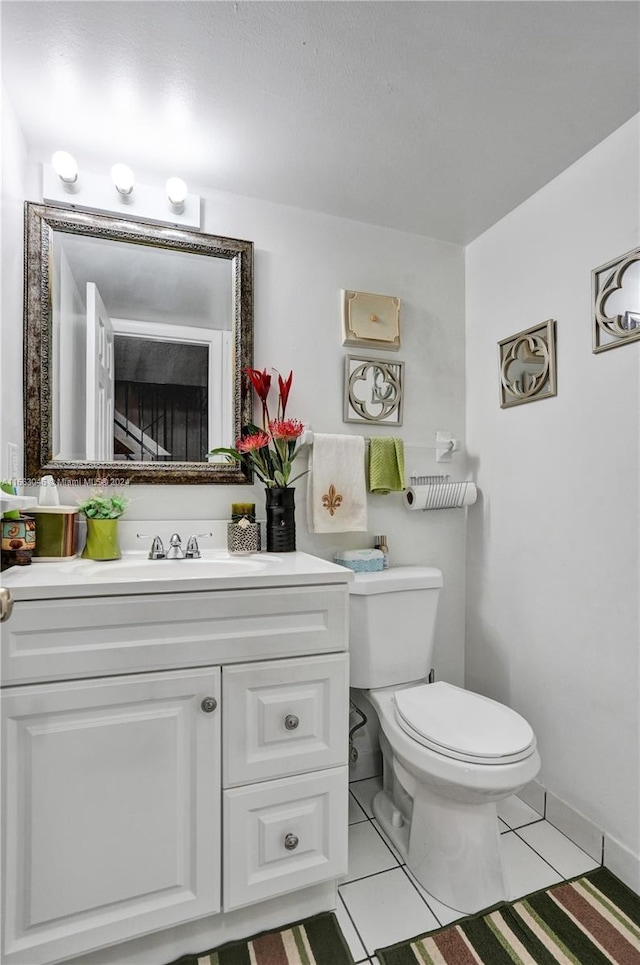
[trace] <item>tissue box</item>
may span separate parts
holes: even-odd
[[[66,559],[72,559],[76,556],[77,528],[77,521],[78,511],[77,507],[61,506],[37,506],[28,511],[35,517],[36,531],[36,544],[33,556],[33,561],[60,561]]]
[[[341,550],[335,555],[334,560],[337,564],[344,566],[355,572],[372,572],[384,570],[384,555],[382,551],[377,549],[367,549],[365,550]]]

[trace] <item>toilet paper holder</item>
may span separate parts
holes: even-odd
[[[477,497],[477,489],[473,481],[451,481],[449,475],[410,475],[410,485],[403,494],[403,499],[406,507],[411,510],[433,510],[453,508],[461,508],[475,504]]]

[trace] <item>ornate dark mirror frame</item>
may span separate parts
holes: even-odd
[[[52,335],[52,304],[49,267],[54,231],[177,250],[231,261],[233,301],[233,436],[239,438],[242,426],[252,421],[252,394],[243,370],[253,364],[253,242],[134,222],[77,210],[70,210],[27,202],[25,208],[24,393],[25,451],[25,475],[33,480],[50,473],[58,480],[98,480],[148,484],[247,484],[252,482],[250,473],[236,463],[162,463],[122,461],[102,462],[54,460],[52,446],[52,374],[50,370]]]

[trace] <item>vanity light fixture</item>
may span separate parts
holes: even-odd
[[[55,151],[50,161],[55,172],[66,189],[70,190],[72,185],[76,183],[78,179],[78,168],[76,160],[69,152],[63,151]]]
[[[165,188],[172,211],[180,212],[184,211],[185,203],[188,193],[187,185],[184,180],[178,177],[172,177],[167,180]]]
[[[75,160],[68,152],[60,151],[54,154],[50,163],[42,163],[42,199],[47,203],[122,217],[124,212],[129,220],[154,223],[199,230],[201,229],[202,203],[200,196],[189,194],[186,183],[180,177],[169,177],[164,187],[154,186],[136,181],[133,170],[127,165],[120,162],[111,166],[111,178],[107,174],[108,168],[101,173],[93,173],[83,168],[82,177],[78,178],[78,166]]]
[[[111,169],[111,177],[118,193],[126,198],[132,193],[134,185],[134,174],[131,168],[125,164],[121,163],[115,163]]]

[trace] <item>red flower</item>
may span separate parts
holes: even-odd
[[[278,374],[279,396],[281,408],[280,415],[281,419],[284,420],[288,398],[292,383],[293,374],[292,369],[286,381]]]
[[[269,436],[266,432],[260,431],[252,435],[248,435],[237,440],[236,447],[239,452],[251,452],[268,446],[271,440]]]
[[[247,367],[246,372],[252,384],[262,403],[262,423],[265,430],[270,420],[267,401],[271,385],[271,377],[265,368],[261,373],[259,370]]]
[[[247,367],[246,372],[256,392],[264,405],[266,403],[271,384],[271,377],[265,368],[262,373],[258,370]]]
[[[269,430],[273,439],[279,439],[291,441],[299,437],[304,432],[304,426],[298,419],[290,419],[288,420],[275,420],[269,423]]]

